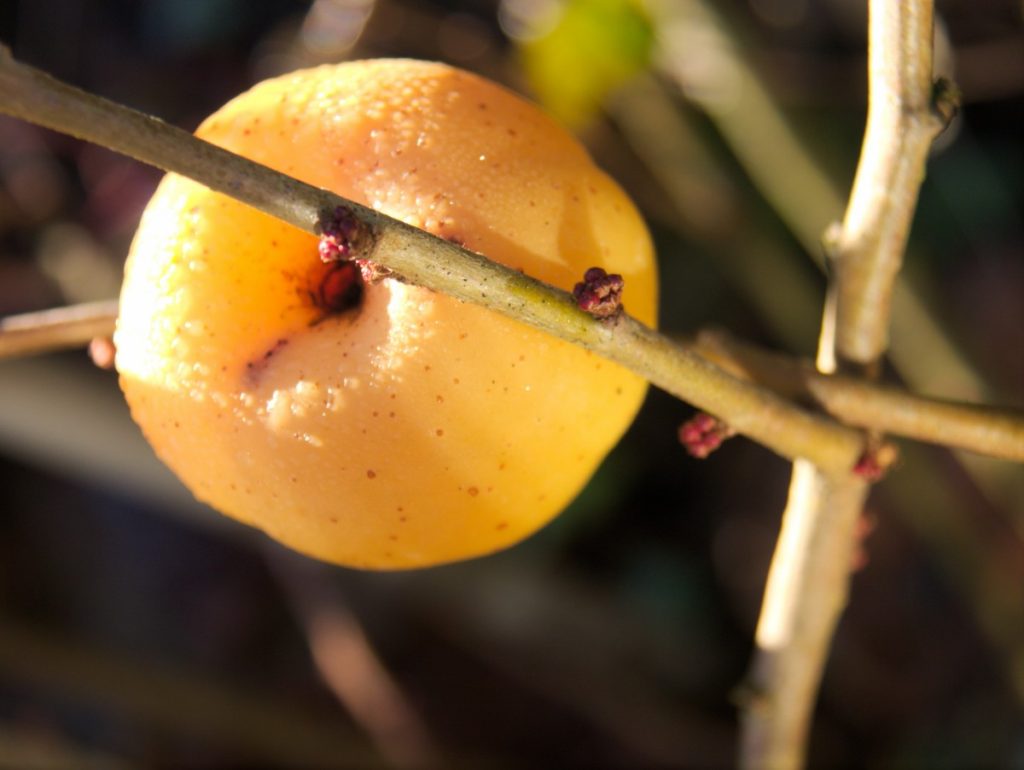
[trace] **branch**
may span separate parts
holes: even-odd
[[[845,424],[1018,462],[1024,462],[1024,414],[1020,411],[925,397],[851,376],[823,374],[808,362],[756,346],[738,339],[723,331],[701,331],[693,345],[695,351],[735,375],[748,378],[786,398],[812,403]]]
[[[846,425],[872,430],[1024,463],[1024,415],[1018,411],[923,397],[898,388],[882,386],[865,379],[820,373],[809,362],[747,343],[722,330],[703,330],[693,342],[680,342],[681,346],[738,378],[752,381],[789,401],[798,400],[814,405]],[[69,306],[0,318],[0,359],[83,345],[98,337],[112,336],[117,316],[116,300]]]
[[[102,145],[142,161],[184,175],[315,235],[322,218],[341,207],[366,230],[352,256],[376,263],[406,281],[494,310],[588,349],[626,367],[667,392],[727,421],[733,428],[789,459],[805,456],[833,475],[848,473],[866,448],[862,433],[797,408],[758,386],[739,380],[628,316],[615,323],[600,322],[578,308],[569,294],[359,204],[291,178],[208,143],[156,119],[80,91],[14,60],[6,47],[0,51],[0,111]]]
[[[112,335],[117,312],[117,300],[94,302],[0,318],[0,359],[16,356],[82,346],[94,338]]]
[[[860,366],[874,366],[888,347],[888,330],[893,290],[901,264],[930,145],[956,112],[956,92],[944,81],[932,82],[933,13],[931,0],[908,2],[872,2],[869,7],[869,108],[864,142],[851,196],[841,228],[829,246],[837,277],[837,349],[841,357]]]
[[[869,0],[869,116],[861,158],[847,214],[839,231],[830,237],[836,268],[825,307],[817,365],[822,372],[833,373],[838,363],[854,364],[873,377],[886,347],[892,289],[901,261],[930,142],[941,126],[931,110],[932,0]],[[756,634],[756,655],[749,675],[742,719],[741,764],[748,768],[795,768],[803,765],[808,728],[832,637],[848,596],[858,522],[869,485],[853,477],[835,478],[805,460],[795,461],[786,511],[771,566]]]

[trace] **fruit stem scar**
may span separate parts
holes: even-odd
[[[313,304],[327,316],[336,315],[359,306],[363,296],[364,281],[359,266],[352,262],[343,261],[330,263],[326,271],[320,279],[315,291],[310,292]]]
[[[583,281],[576,284],[573,290],[573,296],[579,308],[599,319],[613,319],[618,317],[623,313],[621,297],[624,285],[623,277],[619,274],[609,274],[603,269],[599,267],[591,267],[585,272]]]

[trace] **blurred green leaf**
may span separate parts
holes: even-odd
[[[521,47],[525,72],[539,100],[556,118],[571,126],[579,126],[593,117],[608,94],[632,76],[647,67],[653,44],[653,28],[636,0],[565,0],[557,8],[558,19],[541,34],[523,41]]]

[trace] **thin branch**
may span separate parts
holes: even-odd
[[[598,321],[579,309],[569,294],[361,205],[296,180],[203,141],[158,120],[75,89],[13,59],[8,49],[0,49],[0,111],[67,133],[190,178],[314,234],[322,218],[341,207],[367,230],[354,257],[376,262],[401,279],[500,312],[573,343],[581,345],[637,373],[669,393],[728,421],[733,428],[788,458],[806,457],[832,474],[847,474],[864,451],[865,443],[862,433],[795,407],[766,390],[736,378],[628,316],[613,324]]]
[[[897,388],[850,376],[823,374],[809,362],[747,343],[721,330],[701,332],[693,344],[694,351],[736,375],[749,378],[786,398],[813,403],[843,423],[871,430],[1024,463],[1024,412],[1007,408],[998,408],[925,397]]]
[[[0,359],[67,348],[81,347],[94,338],[112,334],[117,312],[117,300],[94,302],[0,318]]]
[[[863,147],[848,207],[830,254],[837,272],[837,350],[842,358],[862,366],[873,366],[887,349],[889,320],[893,289],[901,264],[930,145],[956,111],[955,93],[942,82],[933,98],[932,63],[933,24],[932,3],[928,2],[871,3],[869,15],[869,109]]]
[[[840,230],[830,238],[837,267],[827,298],[817,362],[818,370],[832,374],[839,363],[854,364],[873,377],[886,346],[892,288],[900,265],[929,146],[941,123],[931,111],[932,0],[869,0],[869,117],[857,177],[846,217]],[[834,478],[807,461],[794,462],[789,497],[769,575],[756,634],[756,651],[743,706],[740,760],[745,768],[795,768],[803,765],[809,724],[833,634],[848,597],[858,521],[869,486],[853,476]]]

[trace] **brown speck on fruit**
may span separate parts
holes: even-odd
[[[508,523],[506,522],[501,522],[496,526],[495,530],[500,531],[504,530],[508,528]]]
[[[437,403],[444,403],[444,399],[442,395],[438,394],[436,398]]]
[[[376,478],[376,473],[373,469],[368,469],[366,472],[366,476],[368,479],[372,479]]]
[[[618,317],[622,311],[621,297],[624,284],[622,276],[618,274],[609,274],[603,269],[599,267],[592,267],[586,271],[583,281],[576,284],[573,290],[573,296],[577,303],[578,307],[596,318],[603,319],[612,319]]]
[[[444,433],[443,429],[439,428],[435,430],[435,435],[439,437],[443,437]]]
[[[471,486],[467,489],[467,493],[472,497],[476,497],[479,493],[479,489],[475,486]]]
[[[329,520],[332,524],[337,524],[338,522],[338,518],[336,517],[330,517]]]
[[[246,375],[251,384],[255,384],[271,361],[273,357],[285,347],[288,343],[288,338],[278,338],[274,343],[258,357],[246,363]]]

